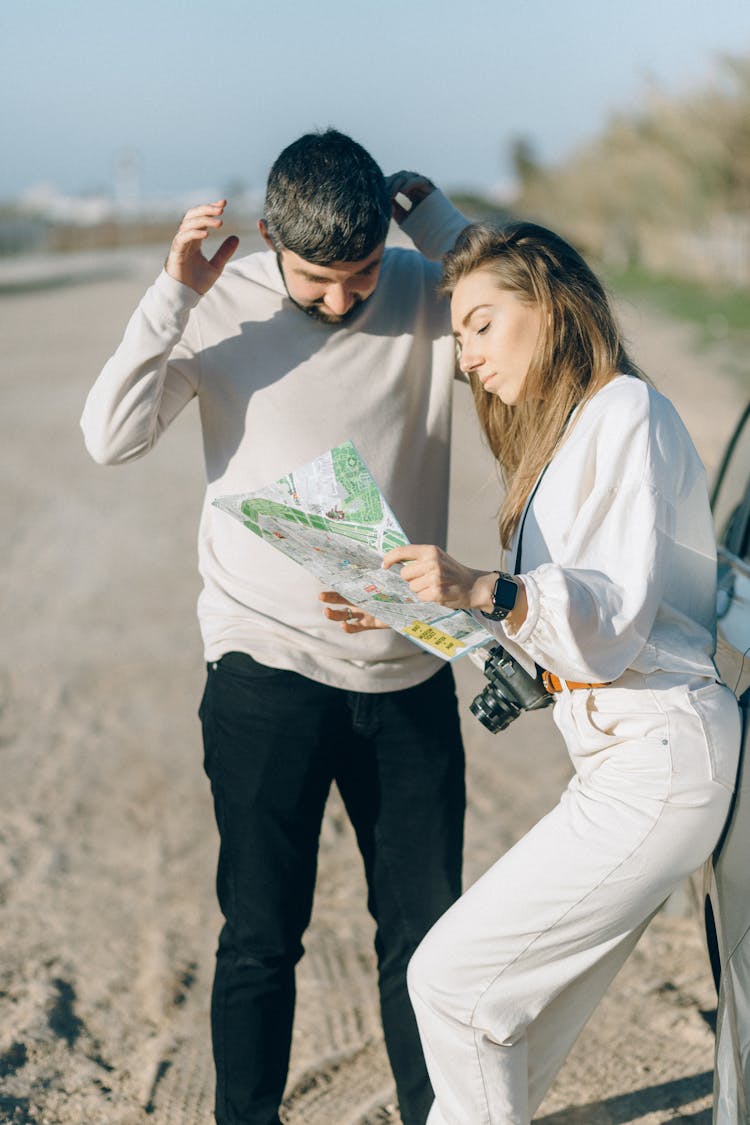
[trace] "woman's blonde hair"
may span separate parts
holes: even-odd
[[[508,490],[499,515],[501,545],[508,548],[537,477],[553,455],[573,408],[588,399],[617,372],[642,375],[628,357],[603,287],[587,263],[574,248],[553,232],[530,222],[517,222],[498,228],[481,222],[467,227],[443,261],[442,291],[451,295],[461,279],[479,270],[486,271],[500,288],[515,292],[525,301],[538,305],[541,312],[541,334],[517,405],[507,407],[498,396],[485,390],[476,374],[468,374],[478,415],[491,449],[500,466]]]

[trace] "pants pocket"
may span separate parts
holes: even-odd
[[[687,699],[690,709],[700,722],[708,753],[712,780],[730,790],[734,788],[737,772],[740,738],[740,713],[736,698],[729,688],[722,684],[715,682],[688,692]]]
[[[668,722],[662,710],[652,702],[647,693],[639,693],[621,689],[604,688],[573,692],[569,704],[570,719],[574,727],[576,739],[575,755],[596,755],[626,743],[644,743],[655,742],[663,745],[668,736]]]

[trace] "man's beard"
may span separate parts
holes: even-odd
[[[282,264],[281,255],[277,252],[277,262],[280,274],[289,299],[312,319],[330,326],[337,326],[346,323],[356,312],[365,299],[355,293],[351,308],[344,314],[338,315],[325,312],[322,307],[322,301],[308,305],[302,305],[292,297],[287,285]]]
[[[346,313],[339,315],[331,314],[323,310],[322,304],[313,304],[306,306],[298,305],[309,317],[327,325],[342,325],[348,321],[363,303],[363,299],[359,294],[355,294],[351,308]]]

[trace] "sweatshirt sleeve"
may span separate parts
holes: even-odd
[[[147,292],[128,323],[122,342],[102,370],[87,398],[80,424],[88,452],[99,464],[118,464],[137,458],[151,449],[161,434],[197,392],[200,371],[197,350],[191,343],[197,332],[189,329],[190,313],[200,300],[200,295],[163,272]]]
[[[436,261],[452,249],[459,234],[469,223],[468,219],[454,207],[437,187],[414,209],[402,223],[402,229],[414,243],[417,249],[428,259]]]
[[[683,454],[678,444],[650,432],[648,416],[628,427],[619,416],[599,432],[593,457],[597,465],[593,485],[581,503],[570,528],[565,531],[560,556],[521,575],[528,597],[528,617],[516,632],[503,623],[503,633],[521,647],[537,664],[568,680],[587,682],[613,682],[632,664],[647,643],[669,583],[676,519],[675,498],[682,472]]]

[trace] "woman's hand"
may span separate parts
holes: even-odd
[[[323,612],[329,620],[339,622],[346,633],[352,634],[375,629],[386,629],[391,627],[358,607],[352,605],[341,595],[333,591],[325,591],[318,595],[319,599],[326,604]],[[329,607],[333,605],[341,608],[333,609]]]
[[[400,574],[420,600],[435,602],[450,608],[491,610],[492,606],[492,592],[496,578],[495,572],[487,572],[470,568],[458,562],[437,546],[408,544],[386,552],[382,566],[387,569],[402,562]]]

